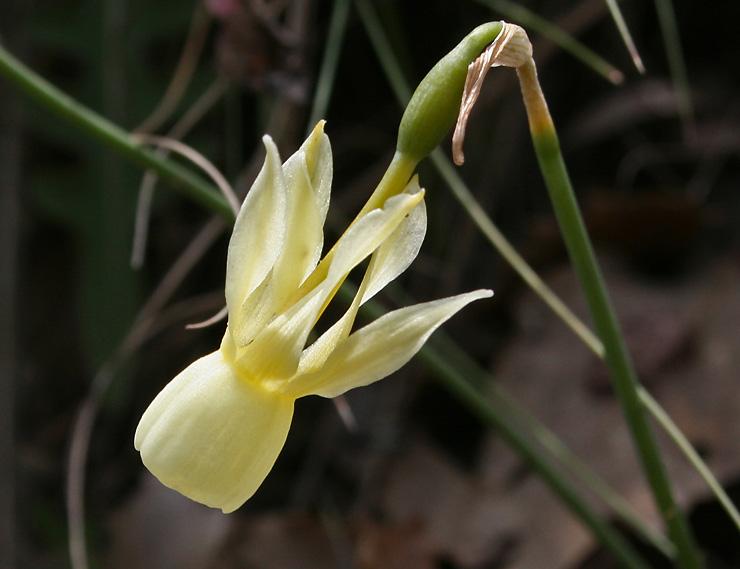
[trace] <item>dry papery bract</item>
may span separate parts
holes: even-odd
[[[532,45],[524,29],[514,24],[502,22],[503,26],[499,35],[486,49],[482,54],[469,65],[460,110],[454,132],[452,145],[453,159],[458,166],[464,163],[463,146],[468,119],[479,96],[483,83],[488,72],[491,68],[500,66],[518,68],[532,60]]]

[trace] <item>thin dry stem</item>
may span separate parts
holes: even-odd
[[[138,194],[137,205],[134,226],[134,232],[130,265],[135,269],[140,269],[144,264],[152,202],[158,177],[153,171],[147,171],[142,179]],[[168,133],[168,137],[175,139],[181,139],[198,123],[224,94],[228,85],[225,81],[219,80],[212,84],[178,121]],[[165,150],[161,148],[157,154],[164,158],[170,154]]]
[[[157,106],[145,120],[134,130],[141,133],[151,133],[159,129],[175,110],[180,102],[191,80],[201,55],[208,34],[211,18],[198,1],[192,17],[189,31],[175,71],[165,93]]]
[[[225,319],[228,315],[228,306],[223,306],[217,313],[210,317],[204,320],[198,322],[187,324],[184,328],[188,330],[193,330],[202,329],[213,325]]]
[[[352,410],[350,405],[345,396],[339,396],[331,399],[340,419],[347,430],[352,433],[357,432],[357,422],[353,411]]]
[[[236,216],[240,208],[240,202],[231,186],[217,168],[203,155],[191,147],[174,139],[160,136],[144,134],[133,134],[132,139],[163,148],[185,157],[207,174],[219,189],[228,202]]]

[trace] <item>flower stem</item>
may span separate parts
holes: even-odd
[[[120,127],[72,99],[27,67],[0,45],[0,74],[31,98],[76,128],[148,170],[152,170],[182,193],[199,204],[233,219],[233,215],[226,201],[202,178],[176,163],[162,158],[155,152],[143,148],[133,140],[131,136]]]
[[[534,60],[530,62],[517,68],[535,150],[555,211],[565,243],[586,296],[596,330],[605,347],[605,359],[610,372],[616,393],[621,405],[657,506],[677,551],[677,563],[684,569],[694,569],[703,565],[685,518],[675,502],[668,477],[638,393],[638,381],[591,245],[560,150],[557,134],[538,81]]]
[[[693,103],[686,64],[683,54],[674,6],[671,0],[655,0],[655,4],[658,15],[672,80],[677,101],[678,110],[682,123],[685,136],[692,135],[694,128]]]
[[[645,74],[645,69],[644,64],[635,44],[617,1],[618,0],[605,0],[613,20],[636,68],[640,74]]]
[[[307,127],[307,135],[319,120],[326,117],[326,113],[333,88],[336,71],[341,52],[341,48],[346,30],[349,13],[351,5],[349,0],[334,0],[332,10],[323,57],[315,89],[312,107]]]

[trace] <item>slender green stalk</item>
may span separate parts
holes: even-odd
[[[517,68],[523,97],[527,110],[533,143],[562,234],[578,277],[584,290],[594,324],[605,348],[605,360],[610,371],[615,391],[621,405],[656,503],[677,551],[677,561],[683,569],[701,568],[702,562],[685,518],[675,503],[669,479],[638,394],[638,381],[589,239],[560,150],[557,134],[538,81],[534,61],[528,63]]]
[[[713,492],[739,531],[740,531],[740,514],[731,500],[711,471],[690,443],[656,400],[644,389],[640,388],[639,393],[641,401],[648,408],[659,423],[670,435]]]
[[[317,121],[325,117],[334,84],[335,75],[341,51],[351,5],[350,0],[334,0],[322,62],[315,89],[312,109],[308,123],[308,133],[313,128]]]
[[[535,31],[547,38],[607,80],[616,85],[621,84],[624,80],[624,74],[618,69],[595,52],[558,26],[543,18],[523,5],[517,3],[510,0],[474,0],[500,13],[513,22]]]
[[[402,106],[406,105],[412,95],[412,91],[404,76],[392,50],[377,14],[368,1],[364,0],[356,0],[356,6],[363,22],[364,26],[383,68],[387,78],[396,96],[401,102]]]
[[[231,215],[228,205],[212,187],[200,177],[176,163],[163,159],[154,152],[143,148],[135,142],[128,133],[110,121],[72,99],[24,65],[0,45],[0,74],[26,94],[50,111],[93,138],[107,145],[115,151],[143,167],[155,172],[179,191],[200,205],[225,215]]]
[[[674,8],[671,0],[654,0],[658,16],[671,74],[678,105],[678,109],[683,125],[685,135],[689,134],[693,128],[693,106],[686,64],[684,58]]]
[[[641,57],[638,51],[622,13],[616,0],[605,0],[611,15],[636,68],[640,74],[645,74],[645,68]]]
[[[576,335],[596,356],[603,360],[605,356],[605,350],[601,341],[588,327],[555,293],[526,262],[487,215],[450,161],[441,150],[435,150],[431,155],[431,159],[438,171],[471,218],[494,247],[533,291]],[[671,439],[702,478],[740,532],[740,513],[720,483],[683,433],[662,407],[643,386],[638,386],[638,394],[641,402]]]

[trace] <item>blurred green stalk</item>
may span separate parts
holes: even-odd
[[[693,104],[691,95],[687,69],[684,57],[673,4],[671,0],[655,0],[655,3],[667,56],[672,80],[677,101],[678,110],[684,130],[684,136],[690,135],[694,127]]]
[[[307,135],[312,130],[314,126],[320,119],[325,118],[334,84],[335,75],[341,51],[343,40],[346,30],[349,13],[351,5],[349,0],[334,0],[322,61],[314,93],[313,103],[307,127]]]
[[[640,74],[645,74],[645,69],[644,64],[635,44],[631,34],[616,0],[605,0],[613,20],[636,68]]]
[[[24,65],[0,44],[0,75],[18,88],[30,98],[93,138],[101,142],[138,165],[152,171],[171,184],[174,189],[179,191],[200,205],[223,215],[232,215],[229,206],[217,191],[201,177],[174,162],[164,159],[156,153],[137,144],[125,130],[71,98]]]
[[[557,133],[538,81],[534,60],[517,68],[535,150],[565,243],[584,291],[597,332],[605,348],[605,360],[610,371],[614,388],[621,405],[657,506],[667,528],[669,536],[676,547],[676,562],[684,569],[694,569],[704,566],[684,516],[675,503],[669,479],[638,393],[638,381],[586,230],[561,153]]]

